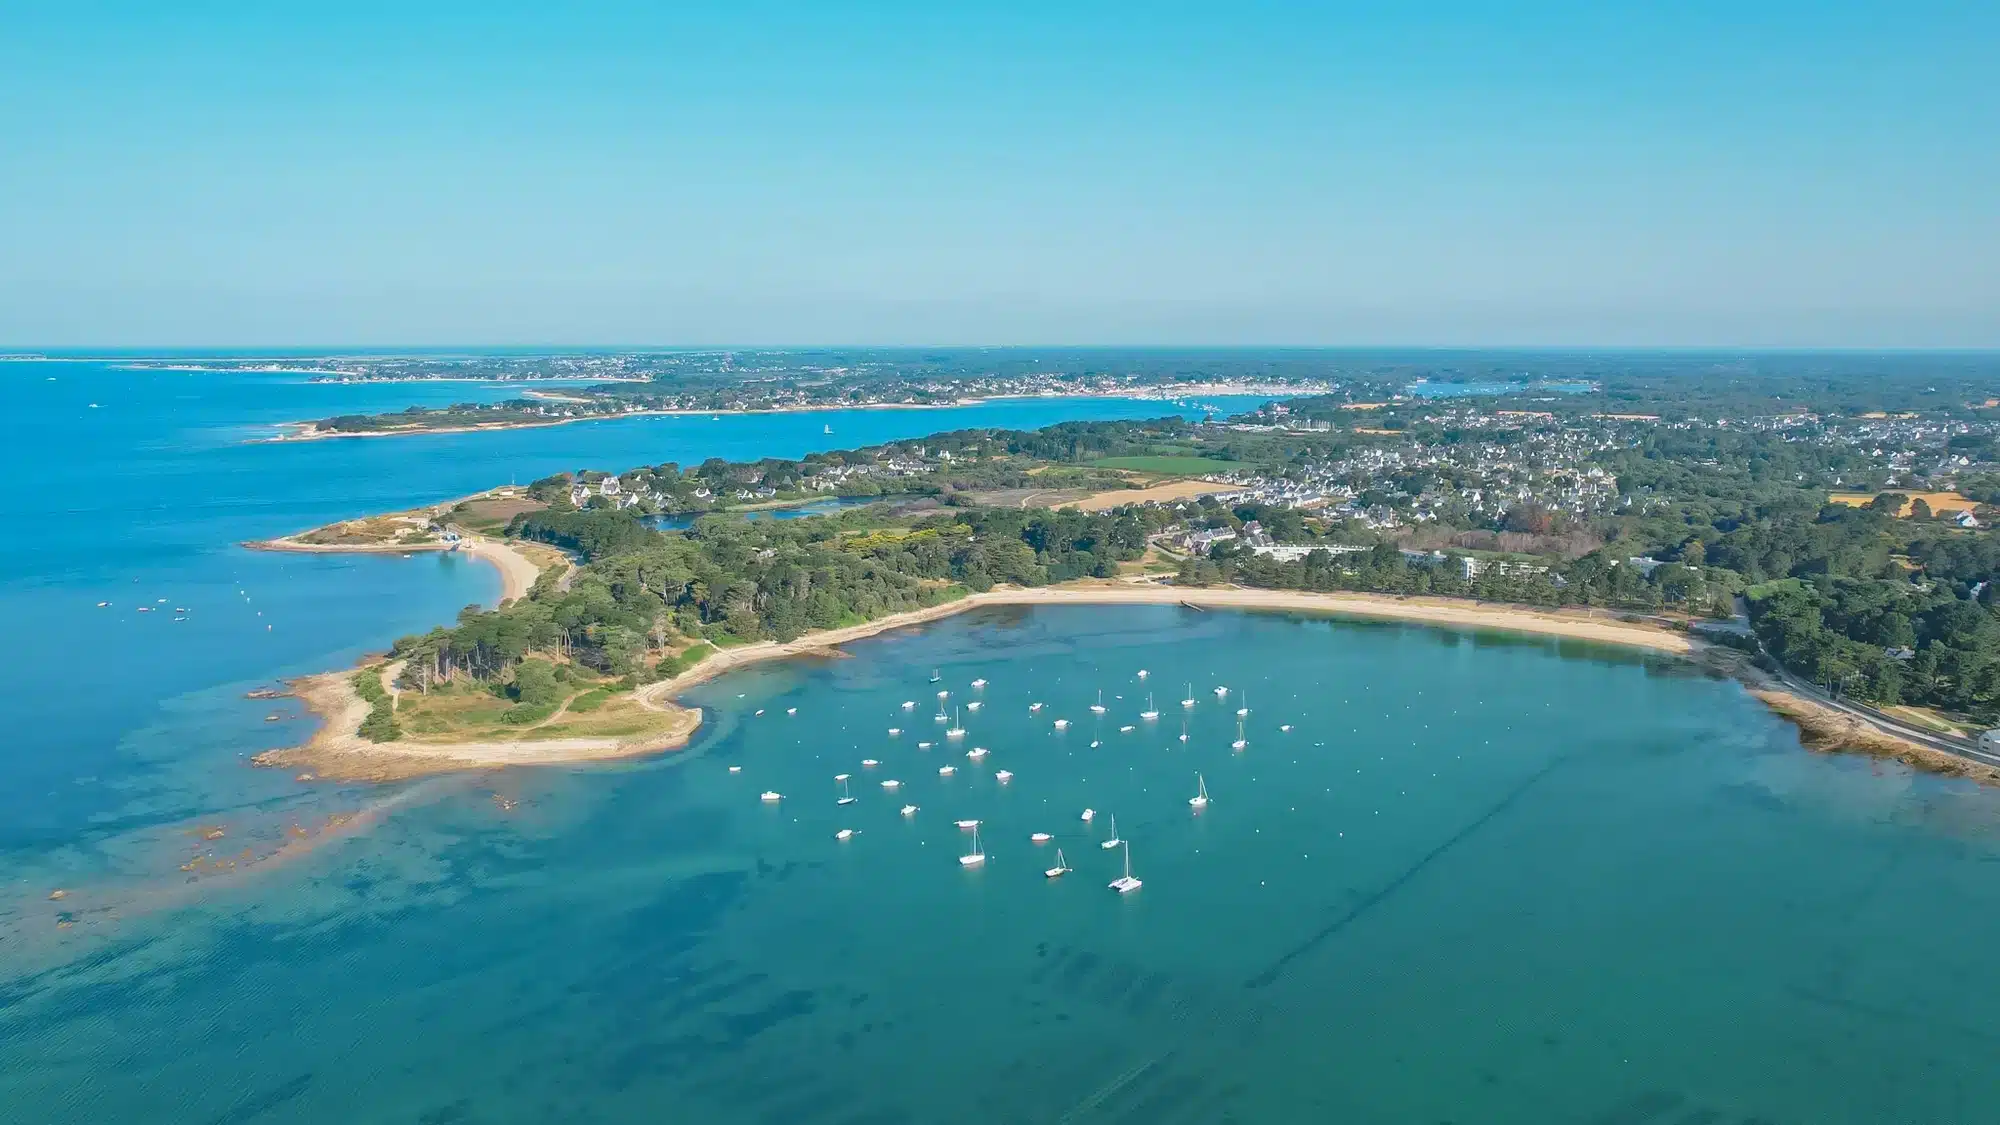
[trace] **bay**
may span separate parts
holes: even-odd
[[[93,955],[13,977],[0,1015],[0,1101],[34,1121],[532,1122],[1480,1121],[1993,1121],[1989,1012],[2000,984],[1981,956],[1999,930],[1994,795],[1863,759],[1817,757],[1740,689],[1669,661],[1568,642],[1168,606],[988,610],[850,645],[849,658],[757,666],[695,691],[711,720],[686,753],[611,768],[520,772],[444,783],[338,847],[166,911],[135,910]],[[1106,887],[1123,854],[1099,848],[1114,813],[1143,887],[1122,897]],[[986,864],[966,870],[963,818],[979,819]],[[937,689],[968,730],[962,742],[939,733]],[[853,774],[856,804],[837,805],[836,773]],[[1056,846],[1076,870],[1045,879]],[[1198,773],[1214,802],[1190,810]]]

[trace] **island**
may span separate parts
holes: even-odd
[[[357,669],[305,678],[291,688],[325,723],[309,743],[260,755],[258,763],[320,777],[390,779],[440,771],[626,758],[686,745],[701,717],[675,702],[683,688],[751,661],[822,654],[857,638],[985,606],[1145,603],[1328,614],[1567,637],[1643,648],[1739,679],[1822,749],[1855,749],[1984,780],[2000,778],[1974,738],[2000,707],[2000,617],[1992,608],[2000,542],[1986,527],[1996,495],[1991,424],[1982,420],[1737,414],[1703,422],[1661,400],[1611,412],[1576,403],[1529,411],[1467,395],[1396,404],[1394,426],[1352,424],[1346,403],[1306,397],[1227,420],[1066,423],[1033,431],[973,429],[799,458],[575,471],[424,508],[351,520],[251,546],[302,551],[466,551],[508,574],[501,604],[412,637]],[[1947,455],[1917,472],[1901,453],[1877,454],[1888,431]]]

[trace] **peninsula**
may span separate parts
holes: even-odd
[[[684,745],[701,720],[672,701],[680,688],[749,662],[817,652],[882,631],[991,605],[1152,604],[1318,613],[1553,636],[1644,648],[1735,676],[1806,730],[1809,745],[1883,753],[1926,767],[1992,779],[1968,740],[1932,726],[1981,707],[1981,638],[2000,627],[1982,603],[1931,589],[1929,604],[1961,631],[1924,644],[1925,664],[1972,668],[1972,708],[1868,696],[1868,681],[1849,675],[1845,702],[1815,695],[1804,607],[1821,587],[1752,565],[1746,574],[1710,560],[1754,559],[1757,541],[1791,541],[1786,527],[1740,527],[1701,552],[1678,512],[1635,514],[1618,496],[1640,475],[1607,446],[1574,445],[1578,466],[1543,472],[1586,518],[1542,515],[1540,532],[1504,517],[1498,530],[1466,530],[1435,548],[1426,527],[1390,527],[1308,455],[1379,459],[1387,439],[1242,421],[1203,426],[1170,419],[1145,423],[1070,423],[1038,431],[971,430],[799,459],[568,473],[427,508],[355,520],[255,545],[273,550],[467,551],[512,573],[499,608],[462,614],[457,624],[399,640],[387,657],[357,671],[306,678],[293,688],[327,723],[312,741],[258,760],[320,776],[391,778],[447,770],[623,758]],[[1898,522],[1886,504],[1830,504],[1822,493],[1794,517],[1828,553],[1900,534],[1904,558],[1933,556],[1928,527]],[[1518,509],[1526,475],[1509,465]],[[1718,481],[1701,502],[1713,512],[1723,491]],[[1940,682],[1938,701],[1963,688]],[[1547,421],[1512,422],[1540,434]]]

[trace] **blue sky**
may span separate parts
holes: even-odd
[[[955,343],[1615,344],[1898,347],[2000,346],[2000,88],[1992,73],[2000,4],[1466,4],[915,4],[99,3],[9,4],[0,36],[0,345]]]

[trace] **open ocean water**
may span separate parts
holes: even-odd
[[[800,452],[970,424],[1025,425],[1158,404],[1056,403],[845,415],[727,421],[631,420],[498,435],[254,446],[239,439],[269,422],[413,401],[407,388],[309,388],[274,378],[140,375],[80,364],[2,366],[28,423],[0,451],[30,494],[0,583],[0,608],[19,624],[4,689],[16,720],[0,763],[0,1120],[221,1123],[792,1122],[1564,1122],[1646,1125],[2000,1121],[2000,1075],[1994,1072],[2000,799],[1872,760],[1816,756],[1740,689],[1663,660],[1574,643],[1169,607],[992,609],[850,645],[849,658],[759,666],[697,688],[709,720],[687,752],[613,767],[470,775],[388,787],[303,786],[238,758],[303,735],[288,701],[243,701],[247,686],[333,665],[494,593],[491,573],[447,560],[260,557],[233,542],[565,468]],[[1123,854],[1098,847],[1114,814],[1144,887],[1123,897],[1107,888]],[[142,595],[190,607],[181,625],[119,611]],[[986,865],[963,869],[961,818],[979,818]],[[241,849],[242,868],[212,876],[179,865]],[[942,688],[963,721],[962,741],[934,719]],[[352,394],[330,408],[300,402],[328,389]],[[1045,879],[1058,846],[1075,871]],[[1190,810],[1198,773],[1214,801]],[[859,801],[836,805],[840,772]]]

